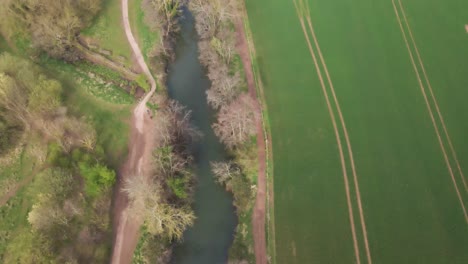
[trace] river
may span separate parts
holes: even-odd
[[[209,88],[211,82],[207,79],[205,70],[198,60],[198,38],[195,28],[193,15],[184,7],[183,16],[180,22],[181,28],[180,36],[176,44],[176,59],[169,68],[168,83],[169,96],[178,101],[192,111],[192,122],[203,134],[203,138],[191,146],[195,160],[195,170],[197,181],[194,199],[194,210],[197,218],[193,227],[187,230],[184,235],[184,241],[175,249],[172,262],[176,264],[214,264],[227,263],[228,251],[233,239],[237,219],[232,201],[232,197],[223,187],[216,183],[210,168],[210,161],[221,161],[226,159],[227,155],[223,146],[219,142],[210,126],[215,119],[215,113],[207,104],[205,91]]]

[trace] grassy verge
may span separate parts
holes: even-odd
[[[25,189],[23,189],[18,191],[18,193],[8,201],[6,205],[0,207],[0,260],[4,259],[4,255],[8,246],[10,241],[28,225],[27,220],[27,215],[32,205],[32,200],[27,198]]]
[[[25,148],[20,147],[16,150],[12,150],[13,154],[6,154],[9,156],[14,156],[12,157],[5,157],[9,159],[7,162],[2,162],[0,172],[0,197],[7,193],[15,186],[33,170],[34,165],[29,158],[25,152]],[[16,157],[16,152],[20,156]]]
[[[27,222],[27,214],[31,207],[33,200],[28,197],[24,187],[18,188],[16,194],[8,200],[5,204],[0,207],[0,260],[2,260],[8,245],[13,238],[24,229]],[[0,171],[0,199],[11,190],[18,187],[21,182],[28,177],[37,172],[36,168],[39,166],[36,159],[29,155],[28,150],[29,145],[20,142],[16,150],[13,150],[7,155],[8,157],[3,156]]]
[[[273,175],[273,158],[272,154],[270,122],[269,120],[267,106],[262,84],[260,71],[255,50],[247,12],[244,9],[243,15],[244,29],[248,43],[252,70],[253,70],[254,78],[256,84],[257,94],[257,98],[261,105],[262,123],[266,149],[266,180],[267,202],[266,229],[267,252],[269,259],[269,263],[276,263],[275,227],[273,191],[273,186],[274,182]]]
[[[121,78],[119,74],[107,68],[84,61],[73,64],[68,64],[62,61],[43,56],[40,60],[41,65],[68,76],[71,80],[75,80],[78,86],[90,94],[108,103],[128,105],[134,103],[135,100],[131,94],[137,88],[136,84]]]
[[[148,55],[155,46],[159,39],[159,35],[157,31],[151,30],[149,26],[145,22],[145,13],[142,8],[142,4],[143,0],[134,0],[129,2],[129,15],[130,23],[132,28],[132,32],[138,42],[146,61],[148,61]]]
[[[82,35],[88,38],[91,43],[104,50],[109,51],[113,54],[109,55],[116,61],[121,61],[127,66],[131,66],[132,53],[125,34],[122,21],[120,0],[105,0],[102,9],[92,25],[83,31]]]

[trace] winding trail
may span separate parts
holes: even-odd
[[[119,180],[116,187],[113,217],[114,233],[114,238],[111,263],[118,264],[125,263],[123,264],[131,263],[134,251],[138,242],[139,232],[140,227],[144,220],[128,214],[127,210],[129,203],[128,198],[121,190],[126,179],[138,176],[148,178],[151,172],[151,155],[154,145],[154,132],[155,126],[148,114],[146,104],[157,89],[156,81],[153,77],[144,59],[144,57],[132,33],[129,20],[128,11],[128,0],[121,0],[124,29],[128,40],[137,62],[150,83],[152,89],[148,93],[139,103],[134,109],[131,124],[131,131],[129,143],[129,153],[127,159],[124,163],[119,171]]]
[[[136,119],[136,127],[141,134],[143,131],[143,121],[144,115],[147,109],[146,104],[151,96],[152,96],[156,89],[156,82],[151,73],[146,63],[143,55],[139,46],[132,33],[130,24],[129,20],[128,9],[128,0],[121,0],[122,6],[122,13],[124,28],[129,44],[130,44],[136,60],[139,65],[143,71],[147,78],[150,83],[151,89],[149,93],[143,98],[134,111],[134,115]]]
[[[34,168],[33,170],[29,175],[29,176],[23,179],[19,182],[4,195],[0,198],[0,207],[4,206],[12,197],[16,196],[17,192],[30,183],[34,178],[37,174],[43,171],[49,167],[44,165]]]

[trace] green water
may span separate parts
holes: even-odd
[[[236,218],[231,195],[225,191],[223,187],[216,183],[210,170],[210,161],[220,161],[226,158],[227,154],[212,131],[211,125],[215,118],[214,113],[207,104],[205,91],[209,88],[210,84],[205,71],[198,59],[197,34],[194,27],[194,19],[188,10],[184,9],[183,18],[181,22],[181,33],[176,45],[176,59],[170,68],[168,78],[168,88],[170,97],[178,101],[192,111],[193,124],[203,133],[203,138],[192,146],[195,161],[197,180],[194,209],[197,218],[193,227],[186,231],[183,243],[175,249],[172,263],[198,263],[202,264],[219,263],[226,263],[228,250],[232,242],[236,223]]]

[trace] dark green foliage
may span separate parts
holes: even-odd
[[[22,127],[18,122],[6,120],[2,115],[2,111],[0,109],[0,156],[5,153],[16,145],[21,136],[23,128]]]
[[[227,188],[229,188],[232,192],[234,196],[234,204],[239,212],[244,212],[250,209],[249,204],[251,202],[252,198],[251,184],[249,180],[243,175],[238,175],[240,176],[234,177],[227,183]]]
[[[149,92],[150,88],[150,86],[145,75],[143,74],[139,74],[136,80],[136,81],[140,88],[141,87],[145,92]]]
[[[39,195],[39,194],[46,195],[56,202],[61,202],[68,197],[73,189],[74,189],[73,184],[74,180],[71,174],[70,170],[62,168],[55,168],[57,167],[45,170],[37,175],[33,183],[29,189],[29,197],[35,197]]]
[[[58,143],[54,142],[53,142],[48,145],[48,152],[46,162],[52,165],[53,165],[64,168],[67,168],[71,166],[69,158],[62,148]]]
[[[85,192],[89,197],[94,198],[98,196],[102,191],[110,187],[114,184],[116,180],[116,176],[115,172],[109,169],[105,166],[98,163],[99,164],[92,165],[89,163],[84,162],[80,162],[78,166],[80,171],[81,176],[85,179]]]
[[[167,259],[170,257],[167,250],[171,244],[170,240],[159,236],[155,236],[149,233],[145,224],[141,229],[141,236],[138,243],[133,255],[132,264],[160,263],[161,260]],[[163,261],[162,263],[167,263]]]
[[[45,238],[38,233],[27,229],[23,229],[7,246],[8,254],[4,259],[5,263],[19,263],[23,264],[36,263],[54,263],[52,260],[53,258],[49,248],[47,247],[49,246]]]
[[[187,191],[189,187],[189,181],[190,181],[189,177],[183,177],[181,178],[170,178],[167,180],[167,184],[176,197],[180,199],[185,199],[189,196]]]

